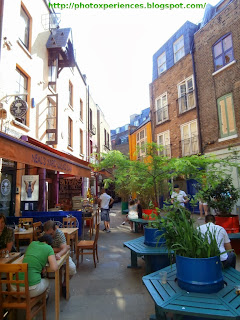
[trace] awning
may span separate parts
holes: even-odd
[[[56,150],[44,145],[36,140],[32,139],[32,141],[36,141],[36,145],[11,136],[4,133],[0,132],[0,158],[3,158],[22,163],[27,164],[31,166],[43,168],[50,170],[62,172],[73,175],[79,176],[86,177],[90,178],[91,174],[91,169],[87,165],[88,163],[71,155],[68,155],[62,152]],[[52,149],[52,151],[48,150]]]

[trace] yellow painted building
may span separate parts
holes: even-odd
[[[149,119],[148,122],[144,123],[140,126],[135,129],[130,131],[129,138],[129,154],[130,160],[137,160],[142,158],[146,155],[145,154],[143,150],[138,150],[143,144],[152,142],[152,135],[151,122]]]

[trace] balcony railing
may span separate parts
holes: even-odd
[[[198,135],[195,135],[191,137],[183,140],[181,141],[182,147],[182,156],[186,156],[195,154],[199,153],[199,148]]]
[[[185,112],[195,107],[195,95],[194,90],[178,98],[179,112],[180,114]]]
[[[168,109],[168,105],[164,106],[164,107],[157,110],[156,113],[156,124],[159,124],[169,119]]]
[[[108,144],[104,144],[103,146],[103,150],[106,151],[110,151],[110,145]]]
[[[93,124],[89,129],[89,130],[92,135],[96,135],[96,128]]]

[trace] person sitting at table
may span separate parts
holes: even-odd
[[[220,253],[220,259],[222,263],[224,268],[232,267],[235,268],[236,266],[236,256],[234,252],[225,252],[226,250],[230,250],[232,249],[231,245],[230,240],[226,231],[224,228],[218,225],[215,225],[215,218],[213,215],[209,214],[205,217],[205,224],[202,225],[198,227],[202,234],[204,234],[208,232],[212,233],[215,236]]]
[[[70,249],[70,245],[67,245],[65,236],[61,229],[57,228],[55,222],[51,220],[48,220],[48,221],[44,223],[44,230],[45,234],[51,235],[53,238],[52,248],[53,248],[57,260],[61,259],[61,255],[62,256]],[[69,255],[69,273],[70,279],[75,273],[76,275],[76,266],[72,260],[72,259]],[[66,271],[64,275],[64,280],[62,284],[62,292],[64,297],[66,298]]]
[[[14,230],[11,228],[6,226],[6,218],[4,214],[0,214],[0,251],[7,250],[10,252],[15,250],[13,246],[14,242]]]
[[[138,219],[137,202],[136,204],[135,200],[130,200],[129,205],[129,211],[127,215],[126,216],[125,221],[121,224],[124,225],[126,221],[127,222],[130,224],[131,230],[133,233],[133,221],[130,220],[133,219]]]
[[[22,263],[28,263],[28,271],[29,293],[31,298],[39,295],[43,293],[47,288],[47,298],[50,289],[50,285],[49,280],[45,278],[41,278],[41,274],[45,267],[48,261],[50,268],[55,272],[58,268],[57,263],[53,249],[51,245],[53,241],[52,236],[45,234],[37,239],[39,241],[32,241],[28,247],[24,256]],[[20,274],[19,278],[22,280],[24,275],[25,274]],[[24,288],[20,288],[21,292],[25,290]],[[12,288],[14,290],[17,288],[13,285]]]

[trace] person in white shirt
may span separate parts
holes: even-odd
[[[186,194],[182,189],[181,191],[178,184],[175,184],[174,186],[174,190],[171,196],[171,202],[173,203],[175,201],[179,202],[180,205],[184,207],[185,207],[185,205],[189,200]]]
[[[98,200],[98,204],[101,209],[101,221],[104,221],[104,227],[103,231],[110,232],[110,222],[109,209],[109,205],[111,205],[114,201],[114,200],[111,196],[106,193],[105,189],[101,189],[101,194]]]
[[[204,234],[209,231],[210,232],[215,235],[216,239],[219,249],[220,253],[223,253],[220,255],[220,259],[222,263],[224,268],[232,267],[235,268],[236,264],[236,256],[234,252],[225,252],[226,250],[230,250],[232,249],[231,245],[230,240],[226,231],[224,228],[218,225],[215,225],[215,217],[210,214],[205,217],[205,224],[202,225],[198,227],[202,234]]]

